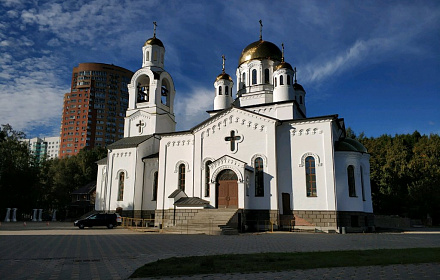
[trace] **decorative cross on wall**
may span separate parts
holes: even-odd
[[[142,129],[145,125],[146,124],[141,121],[143,120],[139,120],[139,123],[135,125],[138,127],[139,127],[139,133],[142,133]]]
[[[230,141],[230,149],[231,151],[235,151],[236,149],[236,141],[237,141],[241,140],[241,136],[235,136],[235,131],[231,131],[230,134],[230,136],[226,137],[225,136],[225,141]]]

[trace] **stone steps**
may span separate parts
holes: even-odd
[[[236,227],[237,222],[238,222],[236,217],[234,217],[238,209],[203,209],[196,213],[192,219],[188,219],[183,222],[171,227],[167,227],[163,229],[163,232],[170,233],[176,233],[201,234],[201,233],[213,235],[218,235],[223,234],[225,235],[238,234]]]

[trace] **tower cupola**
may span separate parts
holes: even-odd
[[[299,84],[297,82],[297,73],[296,66],[293,71],[294,71],[294,84],[293,82],[294,97],[303,113],[306,114],[305,97],[306,92],[305,91],[303,87]]]
[[[233,100],[232,96],[233,82],[232,78],[225,71],[225,60],[226,60],[224,55],[222,55],[223,62],[222,73],[218,75],[214,83],[215,91],[214,106],[214,110],[222,110],[230,107]]]
[[[153,21],[154,28],[154,32],[153,37],[148,39],[145,43],[142,49],[143,53],[143,60],[142,67],[158,67],[164,69],[164,64],[165,48],[162,42],[156,36],[156,31],[157,23]]]
[[[273,98],[273,102],[278,102],[290,100],[293,100],[294,96],[293,80],[294,72],[292,66],[288,63],[284,61],[284,44],[282,44],[282,52],[281,63],[274,67],[273,79],[274,85]]]

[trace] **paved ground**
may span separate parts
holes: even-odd
[[[119,228],[111,230],[102,228],[79,230],[70,223],[29,223],[25,226],[21,223],[1,223],[0,228],[0,279],[127,279],[135,269],[146,263],[162,258],[181,256],[235,253],[316,251],[392,248],[440,247],[440,232],[434,231],[385,234],[350,234],[344,235],[332,234],[285,233],[263,234],[250,234],[235,236],[175,235],[168,235],[152,233],[141,233]],[[418,265],[405,265],[335,268],[291,271],[270,273],[204,275],[176,279],[316,279],[356,278],[361,279],[440,279],[440,264],[422,264]]]

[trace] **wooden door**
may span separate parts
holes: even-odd
[[[219,181],[218,185],[217,194],[218,208],[238,208],[238,182],[235,180],[222,180],[224,181]]]

